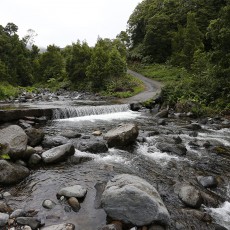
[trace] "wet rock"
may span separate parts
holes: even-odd
[[[79,150],[83,152],[98,153],[103,153],[108,151],[108,147],[106,141],[102,140],[99,140],[95,139],[97,140],[93,140],[81,141],[81,142],[76,144],[75,142],[74,145],[78,150]]]
[[[28,162],[30,166],[37,165],[42,161],[42,160],[41,156],[37,154],[33,154],[30,158]]]
[[[24,226],[22,226],[21,229],[24,230],[32,230],[32,228],[30,226],[26,225]]]
[[[165,126],[167,124],[165,119],[159,119],[157,122],[158,126],[159,125]]]
[[[8,223],[9,215],[5,213],[1,213],[0,211],[0,227],[3,227]]]
[[[11,212],[10,218],[25,217],[26,215],[26,214],[25,210],[21,209],[16,209],[15,212],[14,210],[12,214]]]
[[[55,207],[56,203],[54,201],[50,200],[46,199],[48,200],[44,200],[42,204],[43,207],[47,209],[51,209]]]
[[[215,177],[213,176],[208,176],[202,177],[204,176],[198,176],[197,179],[198,181],[203,187],[208,188],[212,188],[217,186],[218,184],[218,183]]]
[[[76,155],[76,152],[75,155],[71,156],[68,158],[68,162],[72,164],[79,164],[85,162],[90,161],[95,158],[85,155]]]
[[[66,130],[62,132],[61,135],[62,136],[68,138],[80,138],[81,136],[81,134],[80,133],[76,133],[75,131],[70,130]]]
[[[17,223],[21,225],[27,225],[31,227],[31,228],[36,230],[37,229],[40,227],[41,223],[40,221],[33,217],[17,217],[16,220]]]
[[[178,137],[173,137],[173,138],[175,142],[175,144],[181,144],[182,142],[182,140],[180,136],[176,136]]]
[[[129,123],[131,124],[125,124],[113,129],[109,131],[104,135],[104,139],[107,140],[108,146],[111,147],[121,147],[126,146],[135,142],[139,132],[137,125],[133,124]]]
[[[18,159],[20,158],[20,154],[26,150],[27,145],[27,141],[28,139],[26,134],[23,129],[19,126],[15,125],[11,125],[6,128],[0,130],[0,150],[1,154],[9,154],[12,160],[13,159]]]
[[[102,134],[102,132],[98,130],[93,132],[92,131],[92,135],[97,136],[101,136]]]
[[[100,230],[122,230],[122,223],[119,221],[114,221],[110,224],[106,225],[101,228],[98,229]]]
[[[25,161],[21,160],[17,160],[16,162],[15,160],[15,164],[20,165],[26,167],[27,165]]]
[[[190,207],[194,208],[198,208],[200,207],[202,202],[202,198],[200,192],[193,186],[189,185],[185,185],[181,187],[178,196],[179,194],[179,198],[183,201],[183,203]]]
[[[80,209],[80,204],[76,197],[70,197],[68,200],[68,204],[69,204],[73,211],[78,212]]]
[[[181,156],[186,155],[187,150],[185,146],[180,144],[174,145],[176,144],[161,143],[157,143],[156,147],[163,152],[170,152],[174,154],[179,155]]]
[[[33,126],[24,120],[19,120],[19,121],[18,125],[22,128],[25,129],[30,128]]]
[[[65,144],[51,149],[42,153],[42,160],[46,163],[55,163],[60,161],[69,156],[73,155],[75,151],[75,149],[73,145],[71,144]]]
[[[0,160],[0,184],[14,184],[19,182],[24,179],[28,176],[29,176],[30,172],[29,171],[26,167],[12,163],[9,162],[5,160]]]
[[[74,225],[70,223],[65,223],[67,224],[62,224],[54,225],[46,227],[42,227],[41,230],[74,230],[75,228],[75,226]]]
[[[202,145],[204,146],[202,147],[209,148],[213,145],[208,141],[207,141]]]
[[[0,201],[0,212],[5,213],[7,213],[11,211],[11,209],[7,204],[2,201]]]
[[[194,131],[192,132],[190,132],[189,135],[191,137],[197,137],[198,136],[198,132]]]
[[[185,127],[185,128],[195,131],[202,129],[201,125],[197,123],[192,123],[186,126]]]
[[[66,144],[68,141],[68,139],[62,136],[56,136],[54,137],[46,136],[43,141],[42,144],[43,148],[50,148]]]
[[[12,196],[11,195],[9,192],[5,192],[2,194],[4,199],[5,198]]]
[[[216,224],[215,225],[215,230],[228,230],[228,229],[220,225]]]
[[[20,159],[28,160],[35,152],[36,154],[36,151],[33,147],[29,146],[28,145],[26,151],[22,153]]]
[[[68,198],[72,197],[81,198],[85,197],[87,190],[81,186],[79,185],[74,185],[74,186],[62,188],[57,194],[57,196],[61,196],[70,197]]]
[[[165,109],[159,112],[154,116],[157,118],[167,118],[169,113],[168,109]]]
[[[31,128],[29,128],[25,130],[26,133],[28,137],[28,144],[33,147],[37,146],[37,145],[41,144],[42,141],[44,137],[44,133],[43,130],[39,129]]]
[[[154,222],[157,222],[168,225],[169,221],[169,214],[160,197],[158,193],[155,188],[143,179],[136,176],[125,174],[115,176],[112,180],[107,183],[105,190],[102,195],[102,206],[109,217],[115,220],[120,220],[123,222],[128,223],[139,226],[148,225]]]
[[[139,111],[142,107],[143,106],[139,103],[131,103],[130,105],[130,109],[133,111]]]

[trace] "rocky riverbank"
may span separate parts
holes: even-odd
[[[230,121],[220,117],[194,120],[190,118],[190,114],[176,114],[162,111],[156,115],[147,110],[142,109],[138,112],[132,112],[135,116],[135,123],[127,118],[122,125],[118,118],[114,118],[112,122],[102,122],[99,117],[98,122],[76,121],[59,121],[51,122],[45,125],[35,126],[37,118],[21,121],[14,125],[5,124],[0,131],[1,156],[6,159],[0,160],[0,199],[0,224],[3,228],[22,229],[75,229],[114,229],[222,229],[228,229],[229,225],[218,222],[212,214],[211,208],[218,208],[223,202],[229,202],[229,193],[230,139]],[[105,212],[108,217],[107,222]]]

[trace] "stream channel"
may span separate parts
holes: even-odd
[[[131,111],[128,105],[123,105],[110,105],[73,107],[66,109],[57,109],[54,113],[54,119],[43,127],[46,135],[51,136],[59,136],[63,131],[71,130],[82,135],[80,138],[85,140],[103,138],[93,136],[92,132],[99,129],[103,134],[122,123],[132,122],[137,124],[139,128],[139,135],[134,147],[123,150],[111,148],[107,152],[96,154],[80,151],[76,149],[75,156],[82,156],[81,162],[75,162],[73,157],[61,163],[50,165],[43,165],[31,170],[30,176],[17,185],[8,187],[0,187],[0,193],[11,192],[8,203],[13,209],[19,208],[34,209],[38,211],[38,216],[44,221],[46,226],[62,223],[73,223],[76,230],[95,230],[106,224],[106,215],[99,203],[100,192],[97,193],[97,188],[117,174],[129,173],[145,179],[157,189],[171,216],[171,221],[168,229],[216,229],[215,224],[218,224],[230,230],[230,156],[219,155],[212,151],[212,147],[217,146],[230,147],[230,130],[221,126],[221,120],[208,118],[204,122],[190,118],[179,118],[174,115],[166,119],[164,124],[160,126],[153,111],[143,109],[137,112]],[[70,186],[79,184],[87,188],[87,194],[78,212],[71,211],[66,203],[57,199],[56,194],[61,188]],[[178,197],[178,189],[184,183],[190,183],[203,193],[205,199],[200,209],[192,209],[185,206]],[[170,143],[174,144],[178,137],[182,140],[182,144],[186,147],[187,151],[185,155],[180,155],[160,150],[157,146],[161,144]],[[197,176],[213,176],[217,178],[218,184],[217,188],[206,189],[197,182]],[[53,200],[57,204],[52,210],[43,209],[42,204],[45,199]],[[201,129],[195,131],[190,129],[190,123],[201,122]],[[209,143],[210,147],[204,148],[204,143]]]

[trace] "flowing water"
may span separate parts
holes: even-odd
[[[202,146],[207,140],[213,145],[219,145],[230,146],[230,129],[218,129],[213,125],[204,125],[196,137],[191,136],[192,131],[184,127],[192,121],[187,119],[167,118],[167,126],[159,126],[152,113],[148,111],[132,112],[127,105],[115,106],[83,107],[79,109],[71,108],[55,110],[54,115],[55,119],[44,128],[46,135],[59,135],[66,130],[71,130],[92,137],[91,133],[95,130],[100,130],[104,133],[110,129],[117,126],[121,123],[132,122],[138,124],[140,131],[137,143],[133,148],[122,150],[111,148],[108,152],[97,154],[82,152],[76,149],[75,156],[80,156],[88,160],[77,164],[70,160],[55,165],[43,166],[32,170],[28,178],[16,186],[0,188],[0,192],[9,191],[12,195],[7,203],[14,208],[34,209],[38,211],[38,216],[43,219],[47,226],[58,223],[69,222],[75,224],[77,230],[95,230],[106,223],[106,214],[99,206],[100,193],[97,193],[97,188],[117,174],[126,173],[137,175],[145,179],[158,190],[171,216],[170,229],[215,229],[214,222],[230,230],[229,220],[230,212],[229,208],[230,196],[230,175],[229,171],[230,159],[224,156],[218,155]],[[178,189],[182,183],[189,183],[195,186],[208,197],[201,209],[212,216],[213,222],[201,220],[192,209],[187,209],[178,198]],[[80,212],[72,212],[64,201],[57,200],[56,194],[60,188],[77,184],[87,187],[87,194],[85,199],[81,204]],[[171,143],[179,136],[188,150],[185,156],[181,156],[161,151],[157,147],[157,143]],[[217,188],[205,189],[198,183],[196,177],[200,175],[212,175],[217,177],[219,184]],[[46,199],[50,199],[56,202],[55,209],[47,210],[42,207],[42,202]],[[191,146],[191,141],[197,144]]]

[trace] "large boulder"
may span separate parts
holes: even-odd
[[[66,143],[70,140],[65,137],[61,136],[45,136],[44,141],[43,139],[42,144],[43,148],[50,148],[66,144]]]
[[[143,179],[136,176],[125,174],[115,176],[112,180],[107,183],[105,190],[102,195],[101,204],[108,216],[115,220],[120,220],[125,223],[132,224],[136,226],[141,226],[148,225],[152,223],[157,222],[167,225],[170,217],[168,212],[160,196],[157,191],[153,186]]]
[[[111,147],[123,147],[135,142],[136,139],[139,133],[139,131],[137,125],[129,123],[128,124],[124,124],[107,132],[104,136],[104,139],[107,140],[108,146]]]
[[[9,154],[11,158],[20,158],[20,154],[24,152],[26,150],[27,144],[28,139],[26,134],[23,129],[19,126],[15,125],[11,125],[6,128],[0,130],[0,155],[3,154]]]
[[[31,128],[26,129],[25,131],[28,137],[28,144],[33,147],[34,147],[40,144],[42,141],[44,137],[44,132],[40,129],[36,129],[31,127]]]
[[[25,167],[17,164],[11,163],[5,160],[0,160],[0,184],[14,184],[19,182],[25,178],[30,174],[29,170]]]
[[[60,161],[69,156],[73,155],[75,151],[75,149],[73,145],[71,144],[66,144],[59,146],[51,149],[42,153],[42,160],[46,163],[55,163]]]
[[[183,201],[183,203],[190,207],[194,208],[198,208],[200,207],[203,200],[201,195],[199,191],[193,186],[189,185],[184,185],[180,188],[179,195],[178,193],[179,198]]]

